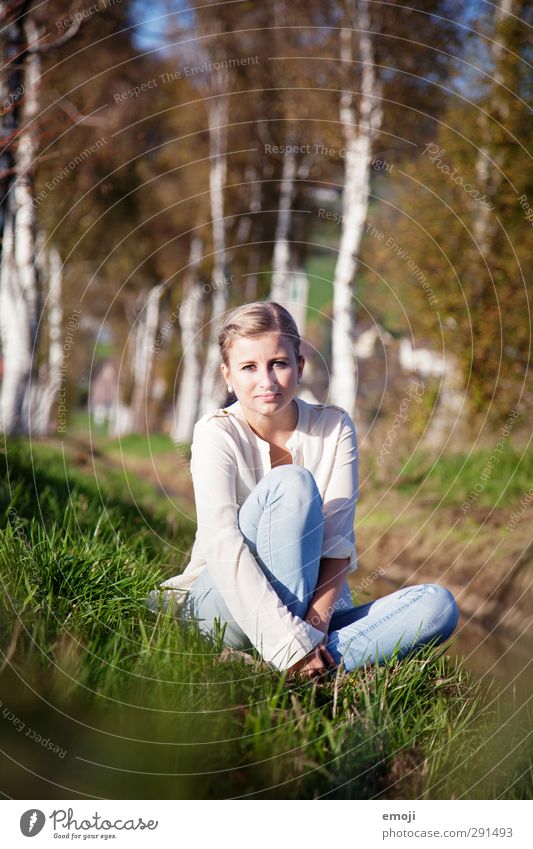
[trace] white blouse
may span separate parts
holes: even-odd
[[[189,563],[183,573],[164,582],[161,588],[171,591],[178,604],[185,600],[188,589],[206,567],[221,593],[234,619],[263,657],[279,669],[284,669],[300,660],[323,639],[323,633],[290,612],[274,590],[245,542],[238,525],[238,510],[255,486],[271,469],[269,443],[257,436],[248,423],[238,402],[204,416],[195,425],[192,444],[191,465],[197,516],[197,531]],[[353,421],[344,409],[332,405],[310,404],[296,397],[299,415],[296,427],[286,444],[293,463],[304,467],[312,473],[323,501],[324,529],[322,558],[350,558],[349,573],[357,569],[354,528],[355,506],[358,496],[357,440]]]

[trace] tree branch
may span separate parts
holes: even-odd
[[[81,27],[82,19],[76,13],[80,11],[82,3],[75,4],[71,14],[72,23],[67,30],[51,41],[44,43],[37,42],[28,46],[28,52],[42,54],[59,47],[71,40],[77,34]],[[43,38],[46,38],[48,34],[44,34]]]

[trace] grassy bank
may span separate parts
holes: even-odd
[[[448,658],[445,648],[429,650],[409,661],[340,678],[323,685],[289,685],[285,677],[259,664],[249,665],[240,660],[219,662],[220,646],[213,646],[169,617],[155,617],[144,609],[143,600],[163,575],[173,574],[186,563],[195,525],[181,510],[173,510],[160,490],[102,458],[88,461],[74,449],[12,441],[0,456],[3,471],[0,487],[1,648],[4,656],[0,678],[3,793],[16,798],[112,797],[117,798],[222,798],[246,796],[261,798],[419,798],[519,798],[529,795],[526,751],[519,745],[525,733],[519,723],[508,725],[496,694],[473,684],[461,664]]]
[[[492,448],[484,448],[462,453],[443,454],[436,458],[420,451],[413,451],[405,463],[391,457],[385,467],[379,468],[373,455],[365,456],[361,464],[364,476],[363,493],[357,512],[358,547],[361,562],[368,574],[379,568],[388,581],[397,584],[440,580],[455,594],[463,614],[463,622],[477,623],[485,631],[510,643],[519,640],[528,661],[531,648],[527,643],[532,596],[533,551],[529,518],[533,472],[533,451],[526,445],[507,445],[495,465]],[[495,662],[500,648],[495,644]]]

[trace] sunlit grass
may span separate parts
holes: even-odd
[[[137,505],[114,473],[94,478],[94,472],[65,467],[61,453],[36,445],[32,457],[25,442],[10,443],[1,459],[8,466],[0,487],[0,572],[2,579],[0,642],[5,659],[0,679],[0,698],[7,713],[0,727],[10,766],[4,772],[3,792],[17,798],[89,795],[120,798],[223,798],[245,796],[275,798],[448,798],[462,794],[482,797],[527,795],[522,756],[491,771],[490,750],[484,746],[498,717],[490,699],[444,648],[428,648],[410,660],[331,679],[322,685],[293,684],[263,664],[249,665],[238,659],[219,662],[220,644],[209,644],[193,628],[166,615],[153,616],[143,605],[148,591],[186,562],[194,530],[189,521],[168,523],[146,483],[138,481],[134,493]],[[54,741],[65,755],[46,750],[25,734],[27,727]],[[518,742],[524,732],[517,725],[509,736]],[[22,733],[9,718],[12,712],[24,726]]]
[[[517,446],[507,444],[503,450],[497,453],[489,449],[480,449],[470,452],[443,453],[437,459],[421,449],[413,451],[405,463],[394,471],[398,475],[395,487],[400,494],[410,495],[416,492],[419,496],[443,505],[462,506],[465,502],[482,507],[504,507],[514,504],[528,492],[533,478],[533,452],[530,448],[522,450]]]

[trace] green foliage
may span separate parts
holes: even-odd
[[[470,45],[479,51],[478,64],[486,73],[468,81],[458,75],[450,81],[454,92],[441,122],[417,146],[415,159],[409,154],[389,176],[388,187],[392,204],[377,204],[371,218],[386,239],[366,238],[362,255],[388,282],[405,307],[404,332],[412,332],[417,339],[431,339],[431,346],[455,357],[462,372],[469,409],[494,423],[504,420],[512,407],[532,401],[525,384],[531,343],[529,282],[531,275],[531,222],[526,218],[531,196],[531,122],[527,103],[532,80],[527,43],[526,3],[518,2],[514,14],[498,20],[497,5],[476,21]],[[426,289],[405,262],[406,255],[419,267],[427,282]],[[492,46],[480,42],[479,32],[492,39]],[[389,237],[399,246],[398,251],[390,249]],[[427,286],[437,298],[431,301]]]

